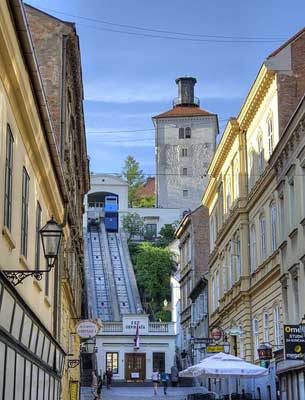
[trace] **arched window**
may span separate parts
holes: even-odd
[[[226,180],[226,191],[227,207],[227,212],[229,212],[231,205],[231,179],[229,175]]]
[[[269,314],[267,310],[263,312],[263,327],[264,341],[265,343],[269,343],[270,342],[269,327]]]
[[[254,345],[255,359],[259,358],[258,357],[258,353],[257,350],[259,346],[259,329],[258,320],[259,319],[255,318],[253,320],[253,333]]]
[[[267,255],[267,251],[266,234],[266,220],[264,215],[262,214],[260,217],[260,241],[261,257],[261,261],[263,261],[266,259]]]
[[[277,247],[277,216],[276,203],[274,202],[272,202],[270,206],[271,225],[271,241],[272,251],[275,251]]]
[[[269,155],[270,157],[273,151],[274,141],[273,121],[273,119],[272,115],[270,115],[267,120],[267,124],[268,138],[268,147]]]
[[[251,227],[250,234],[251,256],[251,270],[253,273],[256,269],[257,265],[257,252],[256,233],[256,229],[254,223]]]
[[[275,345],[277,349],[280,347],[281,343],[281,339],[280,322],[280,309],[278,304],[275,304],[274,307],[273,311],[274,315],[274,339]]]
[[[262,135],[259,135],[258,140],[258,172],[259,176],[262,175],[264,166],[264,155],[263,142]]]
[[[186,139],[190,139],[191,137],[191,128],[190,127],[186,127],[185,130],[185,137]]]

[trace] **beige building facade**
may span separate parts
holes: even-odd
[[[53,110],[55,103],[48,97],[47,82],[43,73],[44,67],[42,60],[38,62],[39,43],[33,43],[25,8],[22,1],[7,1],[0,4],[0,162],[0,271],[15,270],[26,271],[45,268],[46,262],[41,244],[39,231],[52,216],[58,223],[63,224],[63,238],[57,265],[39,281],[30,276],[15,288],[4,272],[0,274],[0,397],[6,400],[24,398],[38,399],[48,394],[50,399],[69,399],[71,382],[78,397],[79,381],[79,370],[68,368],[68,359],[79,359],[79,344],[74,334],[77,318],[81,318],[82,264],[82,207],[84,193],[89,189],[89,180],[86,144],[82,114],[82,97],[80,89],[71,84],[71,97],[79,111],[76,117],[77,140],[70,137],[71,131],[65,124],[65,131],[59,131],[59,137],[64,136],[68,140],[65,149],[81,167],[81,172],[69,169],[65,158],[60,150]],[[80,76],[80,63],[73,73],[75,77]],[[66,106],[66,102],[59,102],[58,107]],[[73,263],[68,263],[69,258],[74,259]]]
[[[275,170],[271,167],[269,162],[278,144],[288,121],[305,91],[305,75],[303,70],[305,38],[304,32],[300,32],[268,57],[261,68],[236,119],[231,119],[228,123],[209,169],[210,181],[203,198],[203,204],[209,208],[211,253],[209,263],[209,317],[210,329],[217,326],[222,328],[227,335],[231,346],[231,353],[255,363],[259,363],[257,348],[265,342],[271,346],[275,355],[283,346],[283,329],[282,262],[279,215],[286,212],[286,208],[281,209],[281,197],[278,193],[278,181]],[[251,387],[257,398],[268,399],[276,398],[275,373],[275,363],[273,358],[270,364],[270,378]]]

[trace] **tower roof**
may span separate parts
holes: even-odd
[[[211,113],[198,107],[182,106],[178,106],[180,107],[174,107],[174,108],[170,110],[160,114],[153,117],[153,119],[170,118],[183,117],[204,116],[210,116],[217,115],[212,113]]]

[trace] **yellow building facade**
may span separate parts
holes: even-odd
[[[282,262],[279,218],[280,210],[281,197],[278,191],[278,182],[275,169],[270,166],[270,160],[288,121],[305,90],[304,85],[304,72],[300,72],[302,60],[300,50],[303,46],[305,32],[301,32],[269,56],[263,64],[249,92],[237,117],[229,120],[209,169],[210,181],[203,198],[203,205],[209,208],[210,222],[209,297],[209,317],[210,329],[221,326],[231,345],[231,353],[244,358],[248,361],[258,363],[258,347],[263,344],[271,346],[275,355],[283,346],[283,329]],[[275,398],[276,392],[275,377],[276,369],[274,359],[270,363],[271,378],[251,389],[258,398],[269,399]],[[299,90],[296,96],[296,86]]]
[[[78,175],[77,170],[71,172],[61,156],[42,77],[39,68],[27,21],[26,12],[22,1],[0,2],[0,197],[0,397],[6,400],[28,398],[37,399],[48,393],[50,399],[70,399],[70,387],[76,384],[76,400],[79,392],[79,368],[69,368],[68,359],[79,360],[79,340],[75,335],[77,320],[82,317],[83,254],[82,249],[82,210],[83,196],[90,186],[83,119],[79,123],[83,125],[78,134],[82,141],[80,147],[74,143],[82,172]],[[46,268],[46,262],[41,244],[39,231],[52,216],[58,223],[63,224],[63,236],[57,265],[40,280],[28,277],[15,287],[3,271],[17,270],[26,271]],[[66,124],[67,151],[71,144],[70,130]],[[71,176],[80,189],[76,190],[69,182]]]

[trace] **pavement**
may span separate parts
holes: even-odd
[[[184,400],[188,394],[197,393],[205,393],[207,390],[203,387],[169,387],[166,395],[163,394],[163,388],[161,387],[158,388],[158,394],[154,396],[152,387],[115,387],[108,390],[105,388],[103,388],[102,393],[102,400],[159,400],[161,399],[166,400]],[[91,393],[91,388],[82,388],[81,400],[93,400],[93,397]]]

